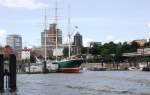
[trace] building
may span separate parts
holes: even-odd
[[[19,35],[8,35],[6,40],[7,42],[6,41],[7,45],[9,45],[12,49],[17,50],[21,50],[22,48],[22,37]]]
[[[138,43],[140,46],[144,46],[144,45],[147,41],[147,39],[137,39],[139,40],[134,40],[130,43],[134,42]]]
[[[90,42],[90,48],[96,45],[99,46],[101,46],[101,42]]]
[[[41,45],[43,49],[43,54],[41,55],[44,55],[45,41],[45,36],[46,38],[46,42],[47,56],[54,54],[53,53],[53,51],[56,47],[56,36],[57,38],[57,42],[58,48],[61,48],[62,46],[62,31],[61,30],[56,28],[56,24],[50,24],[50,26],[48,30],[43,30],[45,31],[41,33]],[[45,35],[46,33],[46,37]],[[57,33],[57,37],[56,35]]]
[[[73,45],[71,51],[73,55],[77,55],[81,54],[81,48],[83,45],[82,36],[81,33],[80,35],[78,31],[74,36],[74,40]]]
[[[22,44],[22,37],[19,35],[11,34],[13,35],[8,35],[6,40],[7,42],[6,41],[7,45],[9,45],[14,51],[15,56],[16,55],[17,60],[21,60],[21,56]]]
[[[82,39],[82,35],[80,34],[78,33],[80,32],[77,32],[74,37],[74,45],[78,47],[82,47],[83,45]]]

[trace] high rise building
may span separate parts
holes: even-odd
[[[73,55],[77,55],[81,54],[81,48],[83,45],[82,39],[82,35],[80,34],[78,33],[80,32],[77,32],[74,37],[74,40],[72,48],[72,53]]]
[[[7,45],[8,45],[13,49],[13,53],[16,55],[17,59],[17,60],[21,60],[21,56],[22,44],[22,37],[19,35],[11,34],[13,35],[8,35],[6,40],[7,42],[6,41]]]
[[[79,32],[77,32],[74,37],[74,45],[78,47],[82,47],[82,36],[83,35],[79,34]]]
[[[60,29],[56,29],[56,24],[50,24],[50,26],[48,30],[43,30],[45,31],[41,33],[41,44],[43,48],[44,51],[45,43],[45,33],[46,35],[46,43],[47,55],[52,55],[53,53],[53,51],[56,47],[56,36],[57,38],[57,44],[59,49],[62,45],[62,31]],[[57,37],[56,35],[57,33]]]
[[[6,41],[7,41],[7,45],[9,45],[12,49],[17,50],[21,50],[22,48],[22,37],[20,35],[16,35],[14,34],[12,35],[8,35]]]

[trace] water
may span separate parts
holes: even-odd
[[[18,88],[17,95],[150,95],[150,74],[149,72],[135,71],[101,71],[97,72],[87,71],[86,72],[75,74],[52,73],[50,74],[35,74],[31,75],[25,74],[20,75],[22,74],[17,75],[17,77],[18,83],[17,81]]]

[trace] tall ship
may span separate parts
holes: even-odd
[[[57,58],[59,56],[63,54],[61,49],[59,48],[58,47],[58,43],[57,39],[58,41],[58,35],[57,37],[58,33],[57,28],[58,27],[57,22],[57,16],[58,18],[57,13],[57,8],[58,10],[57,5],[57,0],[56,1],[55,15],[55,19],[56,31],[55,29],[56,33],[56,38],[55,36],[56,40],[55,38],[56,42],[56,46],[54,50],[53,51],[53,56],[57,57],[56,58],[56,61],[51,63],[51,64],[50,68],[51,67],[55,67],[55,71],[57,72],[66,73],[79,73],[80,71],[80,67],[83,61],[82,62],[82,58],[76,58],[78,57],[71,58],[71,40],[70,25],[70,16],[68,16],[68,40],[69,38],[68,47],[69,51],[68,55],[69,55],[68,59],[58,61]],[[45,49],[46,47],[46,42],[45,44]],[[52,68],[51,68],[52,72],[54,69],[52,71]],[[46,50],[45,53],[46,55]]]

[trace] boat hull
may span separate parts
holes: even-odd
[[[65,60],[67,61],[56,62],[53,64],[58,64],[58,72],[65,73],[79,73],[80,71],[80,67],[83,61],[81,60]]]
[[[144,71],[150,72],[150,67],[145,67],[141,70]]]
[[[67,73],[79,73],[80,72],[80,68],[61,68],[61,70],[60,68],[58,72]]]

